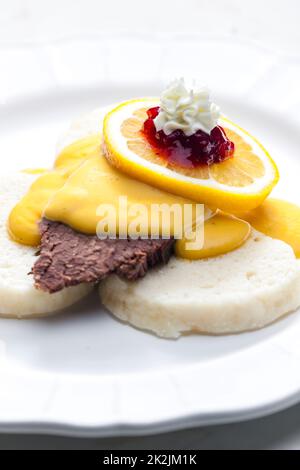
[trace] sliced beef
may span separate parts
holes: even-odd
[[[171,255],[173,250],[174,240],[150,240],[114,239],[101,240],[96,236],[87,235],[79,233],[64,224],[43,219],[40,224],[41,238],[39,257],[32,269],[36,288],[51,293],[57,292],[66,287],[86,283],[95,282],[105,279],[110,273],[115,273],[129,280],[135,280],[144,276],[149,269],[160,263],[166,263]]]

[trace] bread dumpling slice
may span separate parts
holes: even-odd
[[[192,332],[220,335],[259,329],[273,322],[282,316],[297,309],[300,304],[300,262],[296,259],[292,249],[286,243],[271,238],[252,230],[251,236],[243,246],[236,250],[218,257],[193,261],[173,257],[167,265],[153,270],[144,278],[136,282],[123,280],[114,275],[101,283],[99,289],[101,300],[108,310],[121,320],[141,329],[148,330],[162,337],[175,338],[185,333]]]
[[[54,294],[49,294],[39,290],[34,287],[34,283],[33,276],[28,274],[31,270],[36,260],[36,256],[37,248],[27,246],[16,243],[9,237],[7,230],[7,221],[10,211],[26,192],[37,176],[32,175],[20,172],[6,175],[1,175],[0,180],[0,316],[8,317],[21,318],[48,315],[67,307],[73,304],[85,296],[92,290],[93,286],[85,284],[74,287],[70,287]]]

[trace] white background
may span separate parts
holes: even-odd
[[[45,42],[49,39],[105,32],[157,33],[206,33],[246,38],[289,55],[296,61],[300,61],[300,0],[211,0],[152,0],[147,2],[139,0],[110,0],[106,2],[98,0],[0,0],[0,46],[11,45],[17,43]],[[42,436],[0,436],[0,448],[93,448],[97,449],[172,448],[196,448],[200,449],[233,448],[279,448],[289,449],[300,448],[300,405],[278,415],[246,423],[190,430],[150,437],[80,440]],[[284,89],[278,99],[284,100]]]
[[[292,54],[298,54],[300,41],[299,16],[299,0],[182,0],[148,0],[144,1],[132,0],[24,0],[1,0],[0,23],[0,41],[35,40],[43,40],[60,36],[99,32],[169,32],[227,34],[251,38],[271,47],[288,51]]]

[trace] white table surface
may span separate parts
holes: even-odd
[[[289,54],[298,61],[300,57],[300,0],[202,0],[152,0],[147,5],[139,0],[111,0],[107,2],[96,0],[0,0],[0,45],[43,41],[60,37],[103,32],[126,32],[199,33],[224,34],[254,40],[264,45]],[[98,439],[76,439],[46,436],[0,435],[0,449],[160,449],[248,449],[260,448],[271,449],[300,449],[300,405],[273,416],[245,423],[201,428],[154,436],[142,437]]]

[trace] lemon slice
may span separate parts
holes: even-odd
[[[159,104],[159,100],[155,98],[147,98],[128,101],[121,104],[106,115],[103,128],[104,148],[106,157],[115,167],[141,181],[178,195],[230,212],[250,210],[260,205],[272,190],[279,178],[277,167],[263,146],[247,132],[224,117],[220,120],[220,124],[225,130],[228,136],[235,144],[235,150],[234,157],[221,163],[189,169],[182,168],[175,166],[159,155],[159,152],[150,145],[142,132],[143,123],[147,119],[146,110]]]

